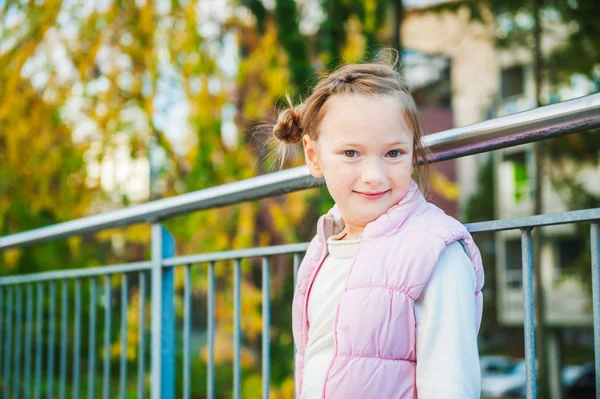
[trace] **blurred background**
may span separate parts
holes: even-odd
[[[276,109],[284,106],[286,92],[298,103],[322,74],[343,64],[391,57],[390,48],[399,51],[403,74],[420,107],[429,134],[600,91],[600,4],[597,0],[465,1],[404,0],[0,0],[0,235],[6,235],[274,172],[273,161],[264,145],[269,133],[259,127],[274,120]],[[594,131],[433,164],[432,201],[464,223],[600,207],[600,135]],[[538,311],[546,322],[538,326],[538,348],[544,348],[540,373],[540,398],[592,397],[572,389],[592,383],[593,342],[589,237],[587,226],[568,225],[542,229],[537,253],[543,297]],[[325,188],[316,188],[283,196],[185,215],[164,223],[175,237],[177,255],[309,241],[314,236],[316,219],[333,204]],[[525,384],[520,237],[517,232],[479,234],[475,237],[483,256],[486,275],[484,317],[479,337],[483,397],[521,397]],[[0,254],[0,276],[121,263],[150,259],[150,225],[137,225],[20,249],[7,249]],[[291,332],[292,267],[290,257],[274,257],[272,271],[271,398],[293,398],[293,344]],[[254,398],[261,395],[260,352],[261,325],[260,262],[242,261],[243,397]],[[216,397],[231,397],[233,309],[231,264],[217,263]],[[192,398],[206,397],[206,274],[196,269],[193,281],[192,361]],[[137,348],[138,308],[136,282],[131,281],[127,356],[134,370]],[[115,311],[110,354],[98,349],[98,356],[114,358],[114,379],[118,379],[119,322]],[[289,155],[288,166],[303,164],[299,150]],[[177,395],[182,394],[180,360],[175,371]],[[178,327],[184,310],[180,294],[176,300]],[[182,269],[175,278],[178,293],[183,287]],[[131,397],[135,397],[135,376],[131,374]],[[119,308],[117,293],[112,306]]]

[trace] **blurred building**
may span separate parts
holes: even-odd
[[[443,55],[431,54],[410,50],[404,50],[402,54],[402,69],[404,77],[418,105],[422,118],[426,134],[450,129],[454,127],[454,121],[451,100],[450,76],[451,62],[450,58]],[[456,185],[456,160],[449,160],[431,165],[432,172],[432,189],[430,193],[430,201],[442,208],[448,215],[458,217],[458,191]]]
[[[495,46],[497,30],[494,23],[470,22],[468,11],[464,9],[457,12],[438,12],[426,7],[407,9],[402,29],[403,44],[407,49],[447,57],[451,65],[449,82],[451,95],[450,107],[455,125],[462,126],[535,108],[535,98],[531,51],[526,48],[499,49]],[[541,258],[541,269],[546,301],[546,321],[549,326],[563,328],[562,340],[586,337],[591,341],[592,314],[591,293],[585,271],[571,266],[586,251],[585,242],[577,238],[574,225],[546,227],[543,231],[544,239]],[[459,202],[459,214],[464,217],[466,202],[477,188],[477,175],[482,166],[493,156],[496,191],[495,206],[497,220],[533,215],[534,209],[534,181],[536,173],[532,145],[528,144],[487,154],[478,154],[456,160],[456,178],[461,191]],[[523,326],[523,309],[520,234],[517,230],[497,233],[495,242],[497,314],[499,324],[507,326]],[[560,84],[551,77],[544,76],[541,93],[543,103],[559,102],[598,91],[594,83],[581,76],[573,76],[568,84]],[[542,178],[543,213],[549,214],[568,210],[545,172]],[[573,177],[591,191],[600,195],[600,170],[585,167]],[[558,42],[566,30],[565,26],[551,26],[552,35],[542,36],[542,50],[546,55]],[[556,336],[550,333],[549,338],[550,346],[557,347]],[[556,356],[559,350],[551,351],[549,357]],[[571,334],[575,330],[584,334]]]
[[[449,69],[449,90],[452,98],[444,100],[451,110],[456,127],[535,108],[535,100],[531,52],[525,48],[506,50],[495,47],[496,36],[495,25],[469,21],[467,9],[455,13],[430,11],[426,6],[407,10],[402,32],[404,46],[408,49],[446,58],[451,65]],[[570,274],[566,267],[583,250],[581,242],[573,238],[574,226],[548,227],[545,231],[547,238],[542,255],[543,279],[549,295],[547,318],[552,325],[592,325],[591,306],[587,313],[588,294],[577,281],[581,278]],[[533,161],[532,145],[524,145],[494,152],[497,192],[503,194],[496,197],[496,218],[504,219],[532,215],[535,168]],[[497,259],[499,266],[498,281],[500,285],[498,293],[504,305],[499,313],[500,321],[507,324],[523,324],[522,301],[514,296],[520,296],[520,237],[518,232],[502,232],[497,235]],[[480,154],[457,159],[457,180],[461,190],[460,209],[464,212],[465,202],[476,188],[477,172],[488,159],[489,154]],[[542,96],[545,103],[567,100],[596,91],[594,84],[584,78],[575,76],[569,85],[559,85],[547,79],[543,82]],[[568,210],[546,175],[543,179],[543,213],[554,213]],[[596,171],[583,170],[578,177],[591,190],[600,191]],[[560,36],[543,40],[543,49],[546,53],[556,44]],[[444,129],[429,129],[433,132]],[[569,300],[560,300],[563,296]]]

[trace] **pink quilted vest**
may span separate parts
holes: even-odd
[[[411,182],[408,192],[402,200],[385,214],[367,225],[362,235],[357,254],[354,258],[337,308],[333,326],[335,350],[326,376],[322,397],[327,399],[370,398],[384,399],[393,398],[416,398],[416,332],[414,304],[428,281],[441,253],[449,243],[460,240],[466,245],[475,271],[477,288],[473,295],[477,311],[477,329],[480,325],[482,310],[482,289],[484,277],[480,254],[469,233],[463,225],[424,199],[415,183]],[[295,368],[296,393],[299,399],[302,390],[303,367],[309,327],[307,312],[307,304],[311,286],[327,254],[325,223],[340,215],[335,207],[319,219],[316,237],[311,242],[298,272],[293,303],[293,331],[297,352]]]

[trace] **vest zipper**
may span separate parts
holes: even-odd
[[[332,368],[338,353],[338,349],[337,330],[339,313],[341,298],[347,291],[348,282],[353,270],[356,263],[356,259],[358,255],[364,239],[361,239],[358,245],[356,253],[353,258],[344,286],[344,289],[337,304],[336,309],[333,325],[334,351],[333,355],[327,370],[325,376],[323,387],[322,399],[326,399],[326,385],[328,380],[329,374]]]

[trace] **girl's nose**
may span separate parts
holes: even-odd
[[[364,168],[361,176],[363,183],[367,184],[374,187],[381,185],[385,179],[385,166],[382,161],[376,160],[367,162]]]

